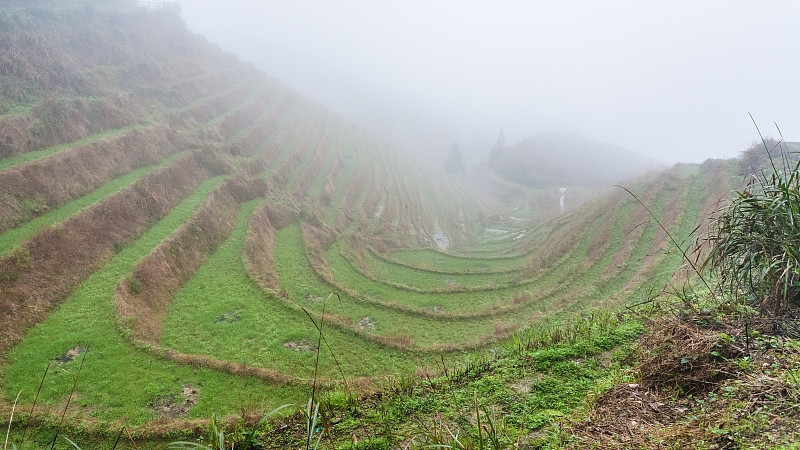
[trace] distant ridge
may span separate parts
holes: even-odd
[[[574,134],[562,132],[546,132],[528,138],[506,149],[490,161],[490,165],[497,174],[510,181],[521,184],[536,187],[584,186],[601,186],[608,185],[641,173],[658,165],[656,161],[624,148],[584,138]]]

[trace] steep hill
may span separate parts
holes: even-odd
[[[425,172],[389,143],[188,32],[178,17],[168,12],[71,7],[57,9],[2,7],[0,16],[0,100],[0,388],[6,407],[22,389],[19,405],[46,417],[65,405],[79,369],[78,398],[69,408],[70,423],[123,421],[133,426],[203,418],[210,409],[224,415],[303,401],[315,380],[366,387],[384,375],[453,366],[464,360],[464,351],[485,348],[533,323],[553,323],[592,306],[616,307],[644,295],[653,283],[664,283],[680,264],[680,255],[635,199],[620,190],[604,191],[592,204],[545,219],[527,202],[496,215],[466,192]],[[675,167],[629,186],[675,236],[687,236],[719,198],[727,195],[735,168],[725,162]],[[46,366],[50,369],[39,395],[34,388]]]

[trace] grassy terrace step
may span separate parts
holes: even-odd
[[[340,291],[344,291],[360,302],[414,316],[455,320],[493,317],[515,309],[523,302],[535,301],[534,291],[538,293],[539,287],[535,282],[499,284],[492,286],[455,289],[450,287],[436,291],[417,290],[379,282],[368,278],[344,260],[335,250],[328,253],[328,267],[332,275],[331,284]]]
[[[29,103],[19,105],[12,113],[0,114],[0,133],[7,136],[5,145],[1,146],[0,163],[11,164],[21,159],[28,153],[54,149],[60,145],[89,138],[94,135],[101,135],[117,129],[148,122],[148,116],[153,114],[158,108],[125,93],[110,91],[101,96],[93,96],[86,93],[52,93],[44,98],[28,98]],[[0,95],[0,105],[5,99]]]
[[[251,154],[243,158],[238,159],[235,163],[240,166],[242,166],[260,159],[266,159],[273,155],[267,152],[268,149],[273,150],[277,147],[283,144],[282,136],[286,130],[288,125],[294,120],[303,112],[299,107],[299,102],[292,102],[292,107],[281,115],[270,132],[261,142],[256,145]],[[251,128],[253,133],[257,132],[258,124],[254,124]],[[243,135],[240,139],[244,139]]]
[[[312,107],[309,109],[302,108],[301,114],[291,131],[291,135],[281,148],[280,152],[261,175],[263,178],[267,179],[273,176],[280,177],[283,184],[287,181],[291,175],[287,170],[293,162],[299,164],[302,160],[302,152],[299,151],[305,148],[304,145],[309,139],[313,139],[317,134],[321,134],[321,128],[315,126],[317,121],[320,120],[322,113],[322,108],[316,107]]]
[[[326,311],[345,319],[344,325],[358,327],[363,334],[371,334],[382,338],[388,343],[394,342],[397,346],[437,351],[442,349],[457,348],[465,343],[472,346],[489,341],[480,339],[485,336],[492,336],[495,331],[495,324],[485,320],[455,320],[442,322],[442,317],[428,317],[416,315],[410,315],[396,309],[356,300],[341,292],[318,277],[305,255],[295,251],[303,246],[298,224],[292,224],[277,232],[275,258],[281,288],[288,294],[288,301],[298,309],[302,307],[321,314],[323,304],[319,300],[331,292],[338,292],[342,298],[326,303]]]
[[[285,108],[287,103],[294,105],[295,103],[289,95],[289,91],[283,91],[273,97],[266,106],[261,114],[253,119],[251,125],[240,130],[229,139],[230,142],[238,142],[243,139],[246,135],[255,131],[273,114],[277,111],[281,111],[281,108]],[[285,117],[290,115],[292,111],[282,111],[284,112],[283,116]]]
[[[28,152],[8,158],[0,159],[0,171],[28,162],[38,160],[66,151],[76,148],[85,146],[110,138],[153,125],[169,115],[178,113],[163,112],[151,114],[139,123],[116,129],[109,129],[83,137],[74,141],[57,145],[34,151]],[[214,98],[220,97],[223,93],[217,93],[213,95],[199,98],[180,110],[180,112],[184,112],[196,106],[202,105]],[[240,84],[230,89],[241,88]]]
[[[191,217],[203,204],[207,195],[223,180],[222,176],[205,182],[171,212],[136,241],[123,249],[81,285],[60,308],[31,330],[23,341],[9,352],[2,370],[3,394],[7,399],[22,390],[20,407],[32,403],[39,378],[48,364],[53,364],[39,397],[39,404],[54,408],[63,403],[72,388],[73,378],[65,371],[76,373],[80,357],[64,363],[55,360],[72,349],[88,349],[78,388],[79,401],[74,402],[73,408],[77,408],[88,417],[112,421],[117,419],[134,426],[159,417],[152,405],[171,395],[180,395],[184,384],[196,387],[200,395],[198,406],[190,412],[189,417],[204,418],[209,407],[219,414],[238,412],[242,395],[256,395],[275,405],[296,401],[304,394],[289,386],[278,390],[260,383],[232,377],[211,371],[182,367],[154,358],[130,345],[119,333],[114,321],[114,297],[116,286],[130,271],[134,264]]]
[[[335,226],[338,215],[343,212],[343,199],[348,188],[356,173],[359,169],[366,170],[371,174],[371,168],[361,166],[364,164],[359,157],[359,153],[356,149],[355,144],[355,129],[351,124],[347,124],[347,130],[344,131],[345,135],[340,163],[345,166],[339,170],[339,175],[335,181],[334,191],[327,205],[323,205],[325,208],[325,223],[329,226]],[[322,187],[321,183],[318,189],[316,185],[312,187],[312,192],[316,189],[317,195]],[[366,189],[359,191],[359,195],[366,195]]]
[[[587,265],[583,264],[595,233],[601,222],[599,216],[586,228],[587,232],[573,249],[567,252],[559,259],[548,264],[534,284],[537,289],[535,301],[523,304],[519,309],[518,314],[526,314],[530,317],[538,317],[538,320],[546,320],[551,321],[563,316],[569,312],[575,312],[588,302],[606,298],[598,296],[600,293],[585,284],[587,280],[596,275],[598,263]],[[608,292],[601,293],[607,296],[613,294]],[[602,267],[602,260],[598,266]],[[576,282],[582,280],[581,284]]]
[[[630,220],[638,206],[631,201],[623,204],[611,219],[615,219],[609,228],[601,231],[608,236],[608,241],[604,246],[604,250],[600,258],[591,265],[588,269],[575,279],[575,285],[580,286],[586,286],[595,281],[608,270],[615,253],[621,246],[623,242],[624,234],[636,226],[636,224],[631,224]]]
[[[393,263],[378,257],[370,251],[365,251],[361,257],[376,281],[385,281],[400,285],[405,285],[422,289],[439,289],[454,285],[468,287],[480,287],[506,283],[517,279],[521,270],[511,270],[504,272],[480,273],[460,273],[444,274],[421,270],[398,264]]]
[[[314,154],[309,163],[304,165],[300,174],[300,179],[292,185],[305,192],[305,196],[310,202],[314,201],[328,179],[338,175],[339,168],[332,163],[341,158],[343,153],[343,133],[340,118],[330,114],[323,126],[323,134],[321,139],[314,147]]]
[[[650,287],[660,287],[666,284],[681,257],[671,251],[665,239],[656,242],[656,236],[660,232],[657,224],[651,219],[643,226],[639,226],[641,233],[632,243],[630,237],[626,237],[626,246],[630,249],[623,264],[613,267],[609,265],[608,255],[604,256],[595,269],[590,269],[578,281],[575,287],[581,290],[570,301],[567,311],[576,311],[591,304],[602,304],[607,300],[614,304],[620,304],[629,299],[641,300]],[[686,205],[696,198],[697,188],[696,181],[690,183],[690,189],[683,189],[668,180],[664,186],[650,186],[645,189],[655,189],[648,206],[658,216],[663,216],[667,204],[672,204],[671,208],[687,209],[688,215],[677,222],[662,219],[664,224],[675,234],[690,231],[697,216],[691,211],[696,211],[697,205]],[[614,236],[610,249],[623,247]],[[667,258],[660,255],[665,250],[673,256]],[[637,226],[629,221],[625,228]],[[607,266],[602,274],[597,269]],[[645,283],[638,280],[650,280]]]
[[[474,258],[466,256],[459,256],[445,253],[434,249],[426,248],[427,249],[412,250],[393,253],[386,260],[415,269],[444,273],[458,272],[463,273],[474,273],[516,270],[524,266],[529,260],[531,255],[522,255],[494,258]]]
[[[331,127],[332,115],[326,111],[322,111],[322,116],[316,122],[311,125],[313,129],[312,133],[306,134],[302,144],[296,150],[301,152],[303,156],[301,161],[293,169],[284,188],[284,190],[290,193],[296,193],[299,180],[305,169],[311,165],[313,161],[321,157],[324,157],[322,148]],[[308,192],[298,192],[297,193],[304,197]],[[332,150],[324,153],[334,153]]]
[[[245,88],[258,79],[254,76],[248,78],[242,79],[223,90],[218,91],[211,94],[199,97],[188,103],[173,113],[173,115],[177,117],[191,112],[191,110],[196,109],[205,104],[209,104],[214,100],[225,98],[236,92],[247,92],[250,90]]]
[[[522,229],[524,232],[521,237],[498,242],[494,241],[485,241],[486,228],[491,228],[495,226],[483,227],[479,230],[472,230],[477,242],[474,246],[459,253],[463,257],[482,259],[505,258],[530,254],[536,249],[539,248],[559,230],[567,225],[568,220],[559,220],[555,219],[540,221]]]
[[[443,230],[439,228],[442,213],[436,192],[432,192],[432,178],[425,173],[419,165],[413,163],[406,158],[403,158],[402,165],[404,168],[404,173],[409,174],[422,182],[411,182],[411,188],[407,188],[408,182],[407,177],[403,177],[402,181],[408,198],[419,202],[423,214],[403,214],[404,218],[413,215],[419,221],[417,225],[423,229],[427,229],[430,235],[436,229],[449,236],[448,230]],[[410,195],[412,187],[416,195]],[[437,224],[432,228],[429,227],[434,224]],[[429,219],[430,224],[426,223]]]
[[[342,162],[347,158],[351,159],[355,156],[352,147],[353,133],[351,128],[343,130],[343,124],[339,124],[334,144],[329,149],[322,165],[317,172],[311,185],[308,190],[308,196],[311,200],[316,198],[324,187],[327,180],[334,174],[338,185],[344,183],[346,184],[345,177],[341,176],[341,167],[333,167],[334,161],[338,161]]]
[[[24,332],[44,319],[76,289],[79,284],[105,263],[115,250],[140,236],[146,229],[166,215],[201,183],[212,175],[199,161],[199,155],[192,153],[176,160],[168,166],[151,172],[128,188],[72,216],[57,227],[46,228],[20,246],[20,250],[0,260],[5,276],[0,278],[3,294],[0,298],[1,309],[14,313],[0,315],[0,328],[5,330],[0,335],[0,351],[4,351],[24,337]]]
[[[490,315],[490,320],[502,327],[514,327],[526,322],[530,318],[535,318],[540,321],[552,321],[564,316],[568,311],[575,312],[579,304],[585,304],[585,300],[591,298],[587,289],[564,289],[564,285],[569,285],[569,281],[580,267],[581,256],[585,256],[595,229],[599,226],[600,222],[598,218],[593,223],[588,233],[576,248],[553,268],[547,272],[547,277],[543,278],[541,283],[537,283],[537,288],[547,287],[547,290],[531,294],[536,300],[516,305],[503,305],[497,309],[496,313]],[[356,316],[352,312],[356,307],[346,300],[343,305],[344,315]],[[441,300],[444,295],[429,295],[429,301]],[[349,279],[344,283],[349,289],[358,283]],[[454,322],[443,320],[440,326],[450,328]],[[462,301],[466,304],[472,303],[462,295],[457,301]],[[314,292],[308,292],[304,298],[316,296]],[[572,297],[579,296],[581,303]],[[294,267],[298,266],[300,262],[294,261]],[[408,298],[409,293],[400,293]],[[468,343],[461,348],[469,348]],[[332,268],[336,276],[336,269]],[[381,289],[373,285],[372,288]],[[412,333],[415,329],[409,328]],[[504,333],[499,331],[500,336]]]
[[[183,152],[169,157],[159,164],[141,168],[134,170],[123,176],[107,183],[89,194],[74,200],[41,216],[39,216],[19,227],[0,234],[0,258],[26,240],[30,238],[43,228],[52,226],[64,220],[86,208],[112,195],[133,184],[147,174],[159,168],[165,167],[177,158],[187,153]]]
[[[375,153],[379,149],[359,144],[358,135],[359,130],[353,129],[352,146],[345,153],[347,167],[332,195],[332,199],[327,207],[325,221],[327,225],[339,230],[345,230],[344,234],[350,234],[363,224],[367,224],[368,216],[366,201],[376,190],[374,183],[375,172],[379,169],[375,164]]]
[[[74,148],[81,147],[106,139],[121,135],[151,125],[153,122],[147,122],[117,129],[108,130],[85,137],[73,142],[55,146],[36,151],[29,152],[16,156],[0,160],[0,171],[5,170],[24,163],[39,160],[55,154],[70,150]]]
[[[627,300],[645,292],[651,285],[639,284],[635,276],[643,261],[648,257],[648,253],[651,249],[658,230],[658,225],[650,219],[643,227],[641,234],[634,242],[630,243],[631,251],[624,264],[614,267],[607,267],[604,274],[599,271],[590,271],[587,277],[580,280],[582,291],[570,299],[571,305],[566,311],[577,311],[593,302],[603,302],[606,298],[613,304],[624,304]],[[649,207],[658,216],[671,197],[677,194],[666,189],[656,193]],[[659,282],[666,283],[666,278]],[[650,282],[657,282],[653,278]]]
[[[237,211],[243,203],[262,196],[266,186],[261,180],[245,176],[244,172],[233,176],[220,184],[208,197],[202,208],[182,226],[137,264],[130,275],[118,286],[116,300],[118,320],[126,337],[144,346],[157,344],[162,328],[162,320],[174,295],[194,274],[210,254],[226,241],[233,229]]]
[[[181,78],[171,83],[164,85],[154,85],[150,83],[142,83],[135,79],[127,79],[121,83],[124,90],[135,92],[146,99],[151,99],[160,103],[162,107],[179,108],[178,111],[184,111],[187,105],[197,105],[212,96],[217,97],[227,92],[231,86],[235,86],[249,77],[253,79],[253,75],[236,66],[229,66],[210,73],[206,72],[189,77]],[[190,59],[182,64],[192,63],[194,59]],[[161,98],[166,92],[169,98]],[[115,67],[116,71],[120,71],[122,67]],[[180,61],[171,62],[180,65]],[[131,69],[131,65],[124,68]]]
[[[111,136],[94,136],[82,145],[76,147],[71,144],[57,148],[47,155],[43,155],[35,162],[20,163],[4,171],[0,171],[4,178],[4,185],[11,185],[10,192],[16,191],[19,186],[17,179],[21,176],[27,181],[34,176],[38,167],[31,164],[42,164],[46,165],[45,171],[64,171],[74,176],[53,178],[43,184],[39,179],[37,191],[31,191],[30,186],[22,188],[17,201],[31,204],[23,209],[19,218],[11,218],[9,224],[19,226],[21,218],[39,215],[48,209],[89,193],[92,187],[96,189],[113,179],[124,175],[127,170],[135,170],[144,165],[150,165],[169,154],[163,150],[171,145],[165,136],[170,131],[155,126],[130,129],[114,130]],[[151,141],[158,142],[159,148],[146,149],[152,154],[135,160],[130,160],[132,152],[126,152],[114,147],[105,152],[103,139],[116,139],[123,143],[133,140],[136,145],[153,147]],[[82,162],[87,159],[91,160],[102,157],[103,166],[90,173],[83,169],[96,161]],[[145,142],[140,142],[143,130],[147,132]],[[70,189],[62,189],[66,185]]]
[[[267,91],[267,87],[261,87],[252,92],[246,99],[236,104],[235,106],[205,122],[198,124],[193,128],[182,130],[182,133],[186,133],[193,132],[218,125],[231,116],[253,104],[260,99],[263,94]]]
[[[609,263],[611,254],[609,251],[598,261],[582,269],[581,262],[586,260],[588,248],[592,241],[595,229],[601,224],[596,221],[586,234],[583,244],[568,254],[569,257],[555,264],[556,270],[548,269],[548,274],[537,283],[537,287],[556,286],[561,285],[565,282],[577,289],[587,286],[601,274],[603,268]],[[649,247],[653,236],[652,229],[642,236],[642,240],[636,247],[636,254]],[[615,277],[616,283],[610,283],[609,286],[618,286],[621,282],[626,281],[630,278],[630,273],[622,273]],[[666,192],[660,196],[664,202],[670,192]],[[332,265],[333,270],[342,269],[341,265]],[[618,243],[621,236],[617,236],[611,239]],[[627,214],[629,217],[631,209],[629,205]],[[604,289],[607,296],[609,289]],[[353,286],[352,282],[347,285]]]
[[[307,380],[313,377],[315,355],[311,350],[318,336],[312,323],[302,311],[290,307],[278,297],[259,288],[246,272],[242,259],[242,251],[248,218],[259,204],[257,200],[244,205],[240,210],[234,231],[228,241],[215,252],[176,296],[165,320],[161,344],[190,354],[207,354],[219,359],[275,369]],[[368,340],[360,339],[352,332],[329,328],[325,330],[326,338],[347,376],[371,376],[376,374],[410,370],[420,362],[415,356],[386,348]],[[339,375],[328,347],[324,346],[321,354],[320,367],[322,376],[336,379]],[[303,256],[294,246],[287,253]],[[296,267],[284,268],[296,274]],[[286,264],[276,252],[281,266]],[[298,351],[286,344],[296,344]],[[302,269],[307,273],[311,268]]]
[[[87,192],[75,191],[76,187],[83,189],[90,188],[94,183],[98,189],[102,182],[108,183],[109,181],[97,177],[98,173],[109,176],[109,178],[122,176],[122,170],[119,169],[119,164],[127,164],[128,169],[138,170],[140,161],[128,161],[124,159],[128,153],[115,149],[117,153],[125,153],[115,159],[110,157],[107,162],[117,162],[118,164],[113,167],[104,167],[105,172],[95,172],[90,174],[85,171],[74,170],[75,175],[83,177],[80,183],[75,180],[66,179],[58,181],[61,183],[72,183],[72,191],[61,189],[56,192],[48,185],[44,186],[36,193],[37,197],[37,201],[30,201],[23,197],[18,200],[23,203],[27,202],[31,205],[22,212],[23,215],[34,216],[42,214],[46,209],[58,205],[62,205],[65,201],[69,201],[80,195],[86,195]],[[83,159],[102,158],[102,143],[94,143],[94,145],[88,144],[80,148],[75,148],[79,153],[69,153],[63,156],[74,166]],[[60,161],[62,161],[62,156],[54,156],[57,154],[62,155],[62,151],[49,155],[61,159],[57,160],[47,160],[52,167],[49,170],[53,171],[62,169]],[[17,165],[23,174],[30,173],[37,168],[31,165],[30,161],[27,165]],[[3,172],[12,184],[19,175],[15,172],[14,171]],[[152,132],[164,134],[164,130],[153,128]],[[17,217],[17,226],[20,226],[18,221],[22,219]],[[154,155],[161,157],[170,155]],[[229,114],[230,110],[222,115]],[[164,136],[158,135],[159,139]],[[31,212],[26,212],[29,208]],[[219,116],[216,118],[221,120]],[[49,193],[49,197],[45,195]]]
[[[730,174],[721,174],[720,178],[710,177],[697,171],[695,166],[693,171],[689,171],[684,202],[680,208],[680,213],[676,220],[676,225],[669,231],[684,251],[689,251],[693,240],[697,236],[692,234],[700,223],[707,222],[711,214],[710,210],[715,203],[713,196],[708,197],[708,193],[715,192],[725,196],[729,192],[731,179]],[[684,266],[683,270],[689,272],[691,277],[695,275],[688,266],[685,266],[685,261],[679,249],[675,247],[671,241],[667,241],[664,246],[653,266],[644,268],[648,272],[640,274],[650,279],[659,280],[669,280],[678,267]],[[640,288],[634,293],[642,295],[644,289]],[[699,201],[704,198],[707,201]],[[701,228],[701,232],[705,231]]]
[[[289,131],[302,112],[299,108],[299,104],[292,99],[288,99],[288,103],[284,102],[279,105],[268,105],[270,111],[262,116],[259,120],[228,139],[230,150],[235,157],[234,164],[241,166],[248,165],[254,169],[265,164],[279,152],[281,146],[285,144]]]
[[[282,115],[270,132],[253,150],[253,151],[248,157],[238,159],[235,163],[241,167],[259,160],[266,162],[272,158],[278,157],[276,154],[281,146],[286,153],[285,135],[289,124],[299,116],[302,112],[295,102],[291,110]],[[265,177],[267,172],[265,171]]]

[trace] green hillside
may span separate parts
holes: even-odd
[[[19,392],[18,412],[32,409],[47,429],[66,410],[66,421],[74,430],[116,428],[121,422],[136,430],[192,430],[212,411],[221,416],[241,414],[243,408],[260,415],[282,404],[307,402],[313,385],[328,390],[344,384],[365,393],[396,374],[435,373],[465,364],[471,356],[514,340],[534,327],[561,323],[594,308],[616,309],[646,297],[651,288],[664,286],[682,264],[682,256],[636,199],[619,189],[602,190],[591,202],[559,212],[557,200],[532,187],[517,204],[476,202],[479,196],[425,171],[392,144],[188,32],[179,17],[166,12],[84,7],[51,9],[17,6],[0,8],[0,101],[0,416],[7,417]],[[703,165],[679,165],[627,185],[674,236],[685,239],[739,180],[737,162],[710,162]]]

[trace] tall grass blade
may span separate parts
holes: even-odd
[[[81,450],[81,447],[80,447],[74,442],[67,437],[66,436],[62,436],[62,438],[69,442],[72,446],[79,450]]]
[[[619,185],[614,185],[614,186],[624,190],[636,200],[647,212],[655,221],[659,227],[663,230],[673,244],[681,253],[684,259],[698,276],[709,291],[713,293],[713,291],[703,276],[698,268],[691,260],[683,249],[677,242],[669,231],[664,226],[655,214],[631,191],[629,189]]]
[[[23,390],[20,390],[17,395],[13,405],[12,408],[10,416],[8,428],[6,437],[5,441],[4,450],[7,450],[10,433],[11,426],[13,421],[14,412],[20,395],[22,391]]]
[[[84,352],[83,356],[78,372],[74,378],[74,383],[63,412],[62,413],[51,447],[51,450],[54,449],[57,438],[60,433],[61,428],[67,411],[70,403],[75,391],[80,375],[83,366],[85,362],[86,356],[89,350],[88,345]]]
[[[32,419],[36,404],[38,400],[39,395],[43,386],[44,381],[51,365],[49,362],[40,381],[40,384],[37,390],[28,418],[28,423]],[[28,429],[29,425],[26,427],[19,444],[19,449],[21,449],[27,436]]]

